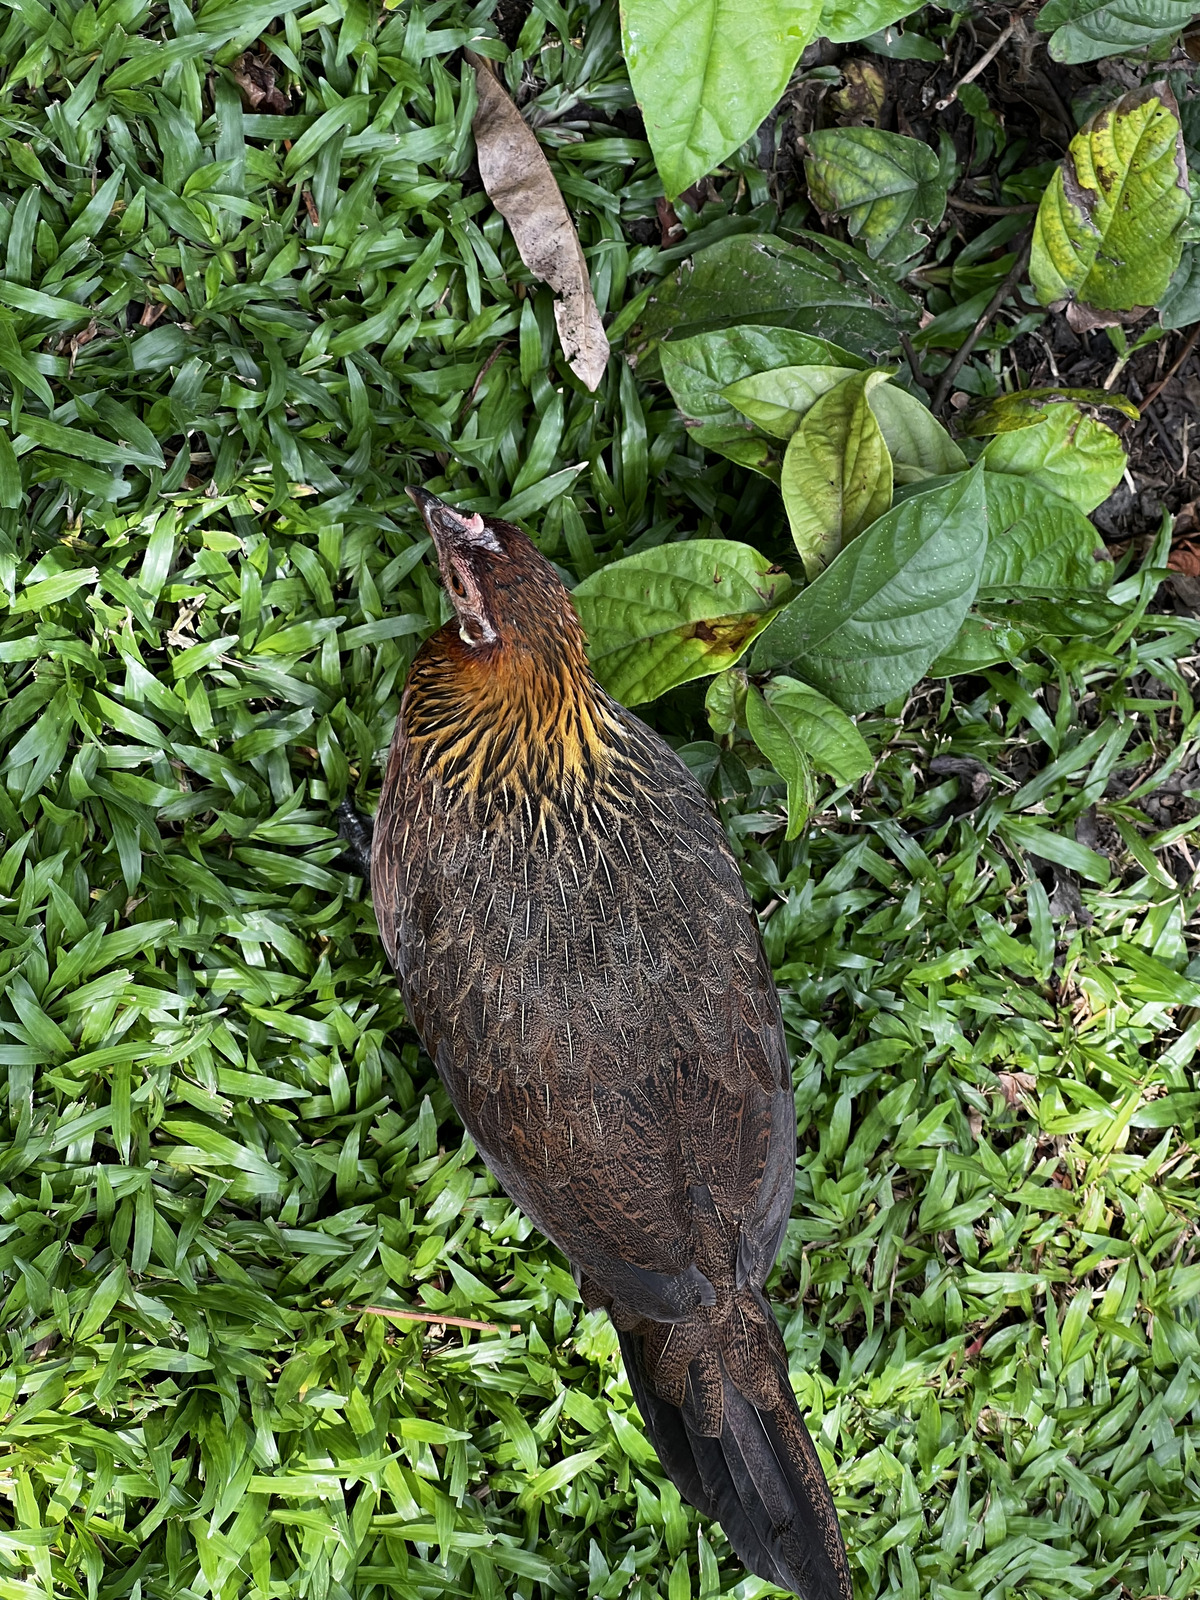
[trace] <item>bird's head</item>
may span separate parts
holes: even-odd
[[[427,768],[439,773],[448,793],[483,799],[483,814],[500,816],[531,794],[579,793],[606,766],[608,746],[619,733],[613,706],[592,675],[586,656],[584,635],[569,594],[555,570],[519,528],[501,520],[458,511],[424,489],[409,488],[436,548],[442,579],[457,616],[426,643],[411,667],[403,703],[407,737]]]
[[[456,612],[459,638],[467,649],[499,666],[498,656],[528,652],[583,640],[569,595],[551,566],[522,531],[511,523],[457,510],[422,488],[408,489],[434,542],[443,583]]]

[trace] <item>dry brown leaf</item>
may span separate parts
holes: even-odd
[[[1014,1072],[1000,1071],[997,1075],[1008,1106],[1015,1109],[1021,1102],[1024,1096],[1033,1093],[1038,1085],[1036,1075],[1021,1071]]]
[[[568,364],[591,392],[599,386],[607,364],[609,346],[591,288],[588,271],[576,231],[549,166],[535,136],[483,57],[467,53],[477,76],[478,108],[473,123],[480,174],[488,195],[507,222],[523,262],[536,277],[549,285],[556,297],[554,309],[561,345]]]
[[[268,54],[253,55],[247,52],[237,57],[230,65],[230,75],[242,94],[245,110],[287,115],[291,108],[289,100],[276,86],[276,72]]]
[[[1174,543],[1168,558],[1167,566],[1169,570],[1193,578],[1200,577],[1200,545],[1189,540]]]

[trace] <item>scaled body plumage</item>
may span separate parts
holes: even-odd
[[[795,1120],[778,998],[736,862],[702,791],[665,742],[599,689],[587,666],[580,627],[556,574],[515,527],[464,517],[417,491],[459,616],[424,646],[410,673],[392,745],[372,846],[372,890],[382,935],[412,1019],[477,1147],[508,1193],[575,1265],[586,1301],[610,1308],[646,1426],[681,1493],[721,1523],[747,1566],[811,1600],[847,1600],[850,1582],[830,1496],[787,1380],[786,1353],[762,1289],[786,1227],[794,1184]]]

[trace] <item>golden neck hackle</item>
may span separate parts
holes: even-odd
[[[439,784],[446,804],[464,803],[486,816],[508,813],[530,800],[559,805],[584,797],[608,769],[612,744],[619,731],[610,702],[594,680],[586,660],[581,629],[573,615],[555,626],[530,628],[520,640],[475,648],[463,642],[453,621],[427,642],[414,663],[404,697],[403,715],[410,758],[424,777]]]

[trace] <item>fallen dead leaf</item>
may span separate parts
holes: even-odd
[[[594,298],[579,238],[547,161],[533,133],[485,59],[467,51],[477,77],[478,107],[473,123],[480,174],[487,193],[508,224],[523,262],[536,277],[549,285],[556,297],[554,309],[560,340],[567,363],[591,392],[598,388],[608,360],[609,346]]]
[[[1128,326],[1140,321],[1149,314],[1149,308],[1136,306],[1126,310],[1102,310],[1088,306],[1076,301],[1066,303],[1066,319],[1072,331],[1080,335],[1102,329],[1117,326]],[[1052,310],[1061,309],[1063,303],[1059,302]]]
[[[1037,1080],[1035,1075],[1021,1071],[1013,1072],[1001,1071],[996,1074],[1009,1107],[1016,1109],[1026,1094],[1031,1094],[1036,1090]]]
[[[242,94],[245,108],[252,112],[264,111],[270,113],[285,114],[291,109],[289,99],[276,87],[276,73],[269,57],[248,52],[237,57],[230,65],[230,75]]]
[[[837,113],[839,124],[852,126],[870,124],[879,126],[887,95],[887,85],[884,73],[875,63],[853,57],[842,65],[843,87],[830,97],[830,103]]]
[[[1193,578],[1200,577],[1200,544],[1184,539],[1173,544],[1167,562],[1168,570]]]

